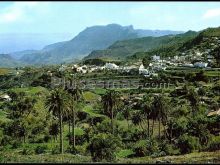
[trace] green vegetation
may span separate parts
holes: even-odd
[[[115,42],[115,43],[106,49],[104,50],[100,50],[94,51],[89,55],[85,58],[85,59],[105,57],[110,57],[113,59],[124,59],[129,56],[134,55],[134,56],[130,58],[136,58],[136,57],[141,55],[142,53],[140,52],[147,52],[149,51],[153,53],[164,52],[164,54],[168,53],[171,54],[174,52],[176,47],[186,42],[195,37],[197,33],[189,31],[183,34],[179,34],[174,36],[173,35],[169,35],[160,37],[146,37],[128,40],[120,41]],[[169,51],[172,50],[172,52]]]
[[[98,162],[131,163],[219,163],[220,139],[220,117],[216,112],[220,106],[220,84],[218,68],[209,68],[205,69],[197,68],[170,67],[164,71],[158,71],[158,76],[152,77],[144,77],[135,72],[131,74],[105,70],[92,73],[78,74],[70,67],[63,71],[59,71],[60,66],[46,66],[38,68],[30,67],[12,69],[1,69],[0,82],[0,96],[9,96],[10,100],[5,97],[1,97],[0,102],[0,162],[5,163],[17,162],[30,163],[44,162],[53,163]],[[141,39],[139,44],[138,40],[120,41],[115,44],[137,42],[134,47],[147,43],[164,45],[146,52],[140,52],[133,60],[144,57],[144,65],[149,65],[150,59],[147,55],[154,51],[162,50],[164,56],[169,55],[168,50],[174,46],[176,52],[187,46],[188,39],[193,38],[194,31],[175,36],[165,36],[155,41],[150,37]],[[135,80],[146,85],[139,86],[110,89],[106,88],[85,89],[81,88],[82,82],[71,88],[69,81],[74,74],[76,80],[90,79],[101,80]],[[66,85],[52,86],[51,81],[53,77],[65,78]],[[156,85],[167,82],[168,86],[146,86],[147,83]],[[100,62],[92,59],[90,62]]]
[[[0,59],[1,59],[0,63],[0,67],[14,67],[21,66],[22,63],[19,62],[12,58],[10,55],[6,54],[0,54]]]

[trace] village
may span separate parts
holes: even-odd
[[[120,73],[131,73],[133,69],[134,70],[138,71],[139,74],[144,76],[147,77],[154,76],[158,76],[158,71],[162,71],[167,69],[168,68],[183,68],[181,67],[188,68],[207,68],[205,69],[211,68],[210,64],[213,62],[214,58],[213,56],[204,54],[203,54],[196,50],[195,55],[186,55],[183,52],[181,56],[177,56],[165,58],[161,58],[161,56],[157,55],[152,56],[152,58],[148,66],[149,67],[145,67],[142,62],[143,61],[138,61],[134,63],[131,65],[126,64],[124,65],[116,65],[115,63],[107,62],[103,66],[89,65],[85,65],[76,64],[68,66],[63,64],[61,66],[58,70],[63,71],[71,69],[79,73],[83,74],[95,72],[100,72],[104,70],[112,70],[116,71]],[[204,55],[207,56],[205,60]]]

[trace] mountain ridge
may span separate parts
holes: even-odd
[[[57,64],[67,62],[72,62],[77,59],[81,59],[86,56],[90,54],[92,51],[105,49],[109,46],[113,44],[114,42],[128,39],[141,38],[139,36],[150,35],[149,30],[144,30],[139,34],[140,29],[138,30],[134,29],[132,25],[126,26],[122,26],[118,24],[110,24],[105,26],[101,25],[87,27],[76,36],[72,39],[68,41],[60,42],[45,46],[42,50],[35,52],[32,54],[26,54],[20,59],[23,63],[36,64]],[[174,34],[182,32],[179,31],[173,31]],[[155,35],[153,31],[152,31],[151,35]],[[161,34],[156,34],[159,35]]]

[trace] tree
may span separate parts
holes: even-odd
[[[101,133],[100,133],[96,135],[91,139],[91,142],[88,148],[90,150],[93,161],[96,161],[94,162],[105,160],[110,162],[114,161],[116,157],[115,153],[117,150],[121,145],[121,140],[120,138],[115,136],[111,134]]]
[[[23,93],[19,93],[15,94],[16,93],[11,93],[11,94],[13,97],[12,103],[9,106],[10,109],[12,110],[10,114],[9,115],[10,118],[18,122],[18,126],[20,126],[20,130],[22,130],[23,140],[25,144],[26,140],[26,137],[28,133],[27,129],[29,125],[27,119],[29,115],[32,111],[36,102],[36,99],[26,96],[25,97],[25,93],[21,92]]]
[[[213,55],[216,60],[217,66],[220,66],[220,48],[218,45],[218,47],[214,49],[211,53],[211,55]]]
[[[105,114],[109,117],[111,118],[112,134],[114,134],[114,117],[116,116],[117,112],[117,111],[119,108],[121,102],[120,99],[120,94],[117,92],[113,90],[108,90],[102,97],[102,101],[103,105],[104,113]]]
[[[60,139],[60,153],[63,153],[63,116],[65,115],[66,111],[65,112],[66,104],[66,97],[65,99],[66,93],[60,88],[56,88],[58,89],[53,90],[48,98],[47,97],[46,103],[46,107],[49,108],[49,112],[52,112],[53,115],[57,117],[58,117],[59,123]]]
[[[190,103],[192,108],[193,115],[196,115],[194,114],[198,111],[199,99],[198,95],[193,88],[192,88],[188,90],[188,92],[187,96],[186,96]]]
[[[156,118],[159,122],[159,128],[158,126],[159,130],[159,139],[161,136],[161,122],[162,120],[162,124],[165,125],[167,120],[168,103],[165,99],[164,96],[160,95],[156,95],[154,98],[152,105],[152,109],[153,107],[152,111],[154,114],[154,118]]]
[[[123,110],[122,113],[122,114],[127,121],[128,128],[129,130],[129,120],[131,117],[131,108],[127,105],[126,105]]]
[[[132,121],[134,125],[139,125],[142,130],[144,130],[144,127],[142,126],[143,116],[141,111],[136,111],[132,117]]]
[[[148,57],[143,58],[142,62],[145,68],[148,67],[151,61],[151,56],[146,56]]]
[[[72,145],[72,149],[75,150],[75,130],[74,130],[76,123],[76,115],[77,115],[76,111],[76,107],[77,103],[81,100],[82,96],[82,92],[78,86],[75,87],[77,88],[73,88],[67,89],[67,91],[71,96],[71,103],[70,107],[71,111],[70,110],[71,114],[70,112],[69,117],[70,121],[72,118],[72,138],[73,140]]]
[[[57,138],[58,133],[59,135],[59,127],[58,123],[55,122],[54,124],[53,122],[49,129],[49,134],[53,136],[55,141]]]
[[[142,103],[144,116],[146,117],[147,121],[148,125],[147,123],[148,127],[147,129],[148,131],[148,136],[150,136],[150,116],[152,109],[152,105],[151,107],[152,102],[151,97],[147,95],[145,95]]]

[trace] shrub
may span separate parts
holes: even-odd
[[[47,146],[37,146],[35,149],[35,153],[37,154],[41,154],[46,152]]]
[[[30,149],[24,148],[21,153],[24,155],[30,155],[34,154],[34,151]]]
[[[209,151],[215,151],[220,149],[220,136],[212,136],[209,142],[208,143],[206,150]]]
[[[49,135],[45,135],[44,138],[44,142],[48,143],[51,138]]]
[[[9,136],[5,135],[2,139],[0,144],[3,146],[10,144],[11,144],[12,140],[13,139]]]
[[[178,145],[180,149],[180,151],[182,154],[189,153],[193,151],[201,148],[200,144],[199,139],[198,137],[190,136],[186,134],[182,135],[181,135],[178,140]]]
[[[76,150],[77,150],[79,154],[84,155],[88,155],[88,153],[87,149],[89,144],[87,143],[82,144],[84,145],[78,145],[76,146]]]
[[[53,148],[52,149],[51,153],[54,154],[59,154],[60,152],[59,148],[60,147],[56,146]]]
[[[117,154],[118,157],[123,158],[130,157],[134,155],[134,152],[132,150],[128,149],[124,149],[124,150],[119,151]]]
[[[134,153],[135,151],[135,156],[143,157],[144,156],[148,156],[159,152],[159,147],[157,141],[154,139],[148,139],[146,140],[140,140],[137,142],[136,143],[133,148]]]
[[[12,144],[12,148],[15,149],[21,146],[21,142],[17,141],[13,141]]]
[[[93,162],[94,161],[103,161],[103,160],[112,162],[113,161],[117,158],[116,157],[115,153],[121,145],[121,139],[118,137],[113,136],[115,135],[103,133],[100,133],[96,135],[92,138],[90,145],[89,143],[88,149],[90,150]]]
[[[170,144],[166,141],[165,141],[161,143],[159,147],[160,147],[160,150],[165,152],[165,155],[179,155],[180,154],[180,150],[175,146],[176,145]]]

